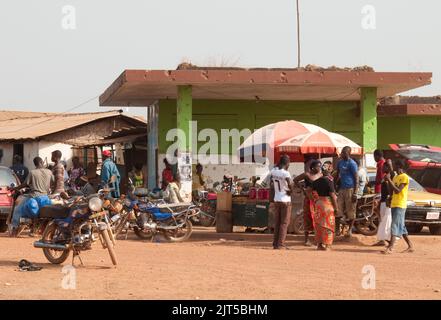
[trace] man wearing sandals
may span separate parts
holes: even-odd
[[[386,174],[385,179],[389,184],[392,191],[391,211],[392,213],[391,236],[391,240],[389,245],[383,253],[388,254],[392,254],[396,239],[403,237],[409,247],[404,252],[414,252],[413,246],[408,236],[408,233],[405,224],[405,214],[407,206],[408,191],[409,185],[409,177],[404,170],[404,164],[402,160],[396,160],[395,165],[397,174],[392,180],[390,173]]]

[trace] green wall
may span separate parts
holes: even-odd
[[[435,146],[441,146],[441,117],[433,116],[414,116],[408,117],[403,116],[399,117],[378,117],[378,146],[382,149],[389,149],[388,145],[391,143],[401,143],[424,144]]]
[[[410,122],[410,118],[406,117],[378,117],[378,149],[389,149],[389,144],[394,143],[410,143],[411,139]]]
[[[435,146],[441,146],[441,117],[437,116],[415,116],[410,118],[411,120],[411,142],[417,144],[425,144]]]
[[[269,101],[242,101],[220,100],[193,100],[193,120],[198,122],[198,132],[204,128],[211,128],[217,131],[220,138],[220,129],[236,128],[240,130],[247,128],[253,130],[268,124],[283,120],[296,120],[308,123],[316,124],[331,131],[340,133],[361,144],[360,121],[360,110],[358,102],[313,102]],[[159,152],[163,154],[171,143],[166,141],[166,135],[169,129],[176,128],[176,100],[160,100],[159,105]],[[199,141],[198,148],[205,143]],[[219,140],[219,151],[222,149]]]

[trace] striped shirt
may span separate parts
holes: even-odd
[[[64,171],[65,171],[64,167],[61,163],[57,163],[54,167],[52,171],[54,176],[54,184],[52,193],[55,194],[60,193],[65,191],[64,186]]]

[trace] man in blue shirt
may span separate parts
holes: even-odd
[[[111,158],[112,155],[110,151],[106,150],[102,152],[103,162],[101,172],[101,183],[103,186],[107,185],[115,190],[110,194],[115,198],[119,198],[120,194],[120,188],[119,188],[121,177],[116,165]],[[112,176],[116,176],[116,181],[110,184]]]
[[[358,172],[358,167],[355,161],[350,157],[351,153],[351,149],[349,146],[345,146],[342,150],[341,155],[341,159],[337,166],[337,181],[340,185],[338,196],[338,211],[340,215],[343,215],[349,224],[349,228],[348,233],[344,236],[351,237],[352,235],[352,230],[354,223],[356,211],[357,197],[359,183]],[[341,216],[337,218],[342,218]]]

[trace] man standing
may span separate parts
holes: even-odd
[[[386,241],[389,242],[391,235],[391,225],[392,217],[390,205],[391,205],[391,198],[392,194],[391,189],[388,182],[384,177],[389,174],[392,179],[395,175],[393,169],[389,162],[385,162],[383,166],[383,176],[381,186],[381,196],[379,214],[380,225],[378,226],[377,237],[378,242],[373,245],[376,246],[386,246]]]
[[[65,169],[61,161],[62,155],[61,151],[57,150],[53,151],[51,156],[51,160],[54,164],[52,171],[52,172],[54,176],[54,183],[52,193],[55,194],[59,194],[65,192],[64,184],[65,170]]]
[[[390,173],[386,174],[385,178],[389,185],[393,193],[392,195],[391,208],[392,215],[391,234],[391,238],[390,243],[386,250],[382,253],[389,254],[393,253],[393,249],[397,238],[403,237],[409,247],[403,252],[413,252],[414,250],[413,246],[408,236],[408,233],[405,224],[405,214],[407,207],[407,203],[409,183],[409,177],[404,170],[404,164],[402,160],[398,159],[395,163],[395,167],[397,174],[392,180]]]
[[[374,152],[374,159],[377,163],[376,168],[375,190],[376,195],[377,194],[381,193],[381,186],[383,178],[383,167],[386,161],[385,159],[382,151],[378,149],[377,148]]]
[[[352,235],[352,230],[355,219],[357,198],[359,182],[357,165],[354,160],[350,158],[351,153],[351,149],[349,146],[345,146],[341,153],[341,159],[337,166],[337,174],[340,184],[340,188],[338,194],[338,210],[339,214],[344,216],[349,224],[349,228],[348,233],[344,236],[351,237]],[[339,230],[338,226],[336,230]]]
[[[270,182],[271,193],[273,196],[275,221],[273,247],[275,249],[290,249],[284,245],[291,216],[291,194],[293,187],[291,177],[288,171],[290,161],[289,156],[283,154],[278,164],[271,172],[271,184]]]
[[[120,190],[119,188],[121,177],[116,165],[111,158],[112,154],[109,150],[105,150],[102,152],[103,162],[101,172],[101,183],[104,187],[104,185],[111,185],[109,186],[115,190],[111,192],[112,197],[116,198],[120,198]],[[113,182],[111,182],[113,176],[116,180]]]
[[[10,168],[16,175],[19,179],[21,184],[22,183],[26,180],[26,179],[29,173],[29,172],[28,168],[23,165],[22,157],[19,155],[14,155],[13,160],[13,164]]]

